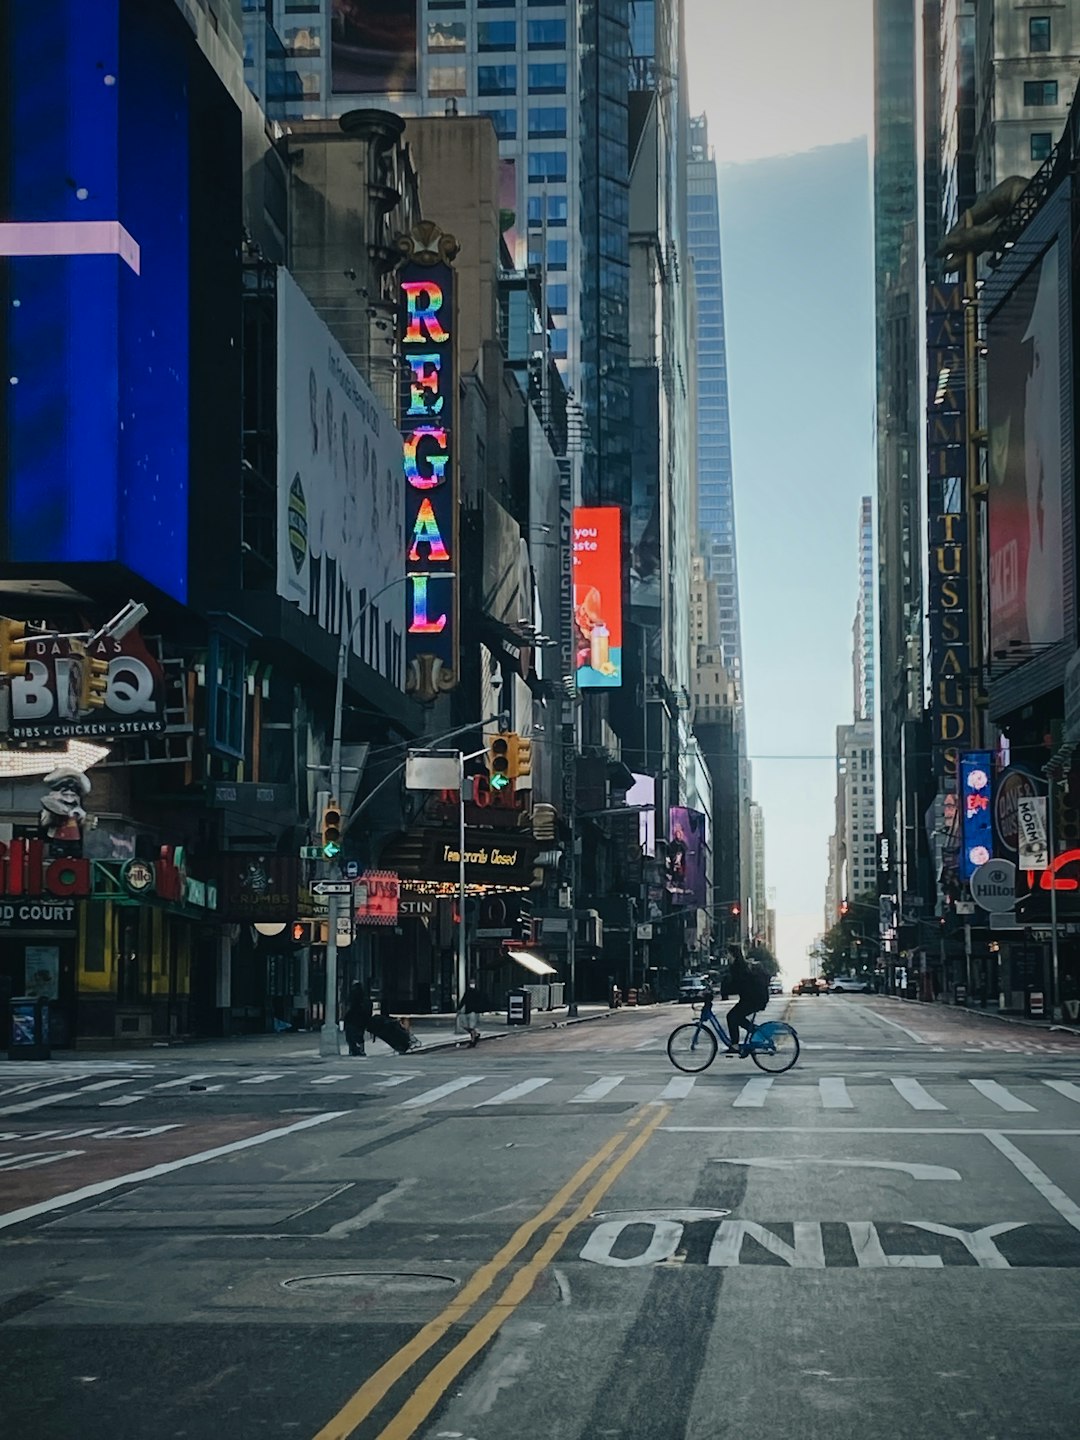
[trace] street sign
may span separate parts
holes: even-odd
[[[316,845],[305,845],[300,847],[300,859],[311,860],[322,858],[322,854],[321,847]]]
[[[311,887],[313,894],[322,896],[337,895],[349,895],[353,889],[351,881],[328,881],[320,880],[313,883]]]
[[[1013,910],[1015,905],[1016,867],[1012,861],[996,858],[985,862],[975,869],[969,881],[972,899],[985,910],[991,913],[1004,913]]]
[[[344,872],[347,878],[352,881],[357,879],[359,875],[359,862],[356,860],[350,860],[345,863]]]
[[[955,913],[958,915],[971,915],[975,913],[977,907],[973,901],[957,901],[955,904]]]
[[[639,923],[636,927],[636,938],[639,940],[651,940],[653,937],[653,926],[651,922]]]

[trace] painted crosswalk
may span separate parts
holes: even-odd
[[[54,1075],[25,1083],[0,1099],[0,1118],[30,1117],[50,1107],[136,1108],[180,1103],[197,1107],[205,1099],[226,1102],[260,1094],[273,1101],[305,1093],[333,1095],[344,1103],[359,1096],[404,1111],[494,1111],[513,1105],[583,1109],[614,1105],[707,1103],[715,1107],[778,1113],[788,1106],[809,1107],[841,1117],[863,1115],[966,1115],[986,1123],[988,1115],[1054,1115],[1060,1124],[1080,1102],[1080,1072],[1071,1078],[926,1076],[918,1077],[881,1073],[812,1076],[798,1071],[776,1077],[717,1067],[697,1075],[678,1074],[645,1058],[637,1069],[573,1077],[557,1074],[525,1075],[500,1067],[493,1073],[444,1077],[431,1068],[404,1072],[357,1067],[320,1070],[299,1066],[291,1072],[188,1071],[162,1079],[160,1070],[145,1075],[127,1074],[96,1078],[100,1071],[74,1076]]]

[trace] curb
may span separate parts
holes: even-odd
[[[569,1026],[593,1022],[610,1018],[612,1011],[603,1011],[595,1014],[568,1018],[564,1020],[556,1020],[540,1025],[530,1025],[480,1036],[477,1044],[514,1037],[523,1037],[531,1033],[539,1033]],[[465,1043],[461,1037],[455,1037],[448,1039],[435,1041],[430,1044],[422,1045],[407,1053],[418,1055],[440,1049],[461,1048]]]
[[[969,1016],[987,1020],[992,1020],[1022,1028],[1046,1032],[1067,1033],[1080,1036],[1080,1028],[1057,1022],[1042,1022],[1031,1020],[1026,1017],[987,1010],[935,1001],[929,1002],[931,1011],[941,1011]],[[875,998],[889,1000],[905,1008],[909,1007],[911,1002],[900,1001],[894,996],[879,996]],[[919,1005],[929,1003],[920,1001]]]

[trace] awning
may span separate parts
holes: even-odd
[[[509,950],[510,957],[532,973],[538,975],[548,975],[557,973],[557,969],[535,955],[523,950]]]

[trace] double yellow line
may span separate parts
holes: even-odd
[[[393,1388],[453,1327],[461,1322],[493,1286],[500,1275],[550,1221],[558,1221],[531,1258],[514,1274],[504,1290],[474,1322],[461,1339],[419,1382],[398,1412],[380,1433],[379,1440],[408,1440],[434,1409],[456,1378],[528,1296],[537,1278],[562,1248],[572,1230],[592,1213],[614,1182],[640,1152],[671,1110],[669,1106],[658,1106],[646,1117],[640,1114],[585,1162],[541,1210],[521,1225],[496,1254],[477,1271],[455,1299],[377,1370],[316,1435],[313,1440],[348,1440]],[[561,1214],[597,1171],[602,1171],[568,1214]]]

